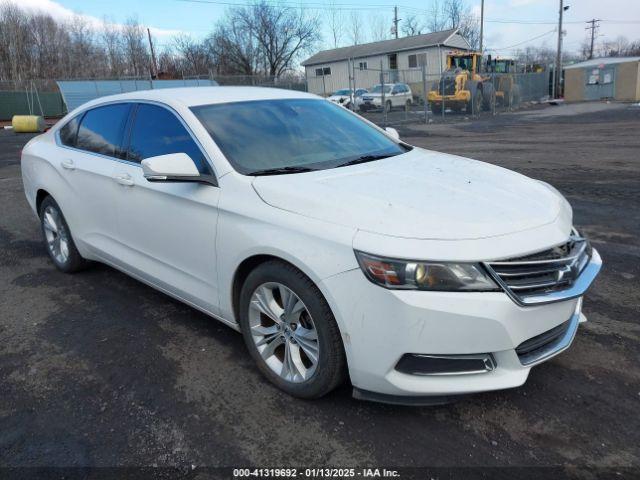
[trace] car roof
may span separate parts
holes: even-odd
[[[155,101],[172,105],[180,104],[187,107],[202,105],[245,101],[283,99],[299,99],[303,98],[318,99],[318,96],[304,92],[274,88],[260,87],[226,87],[217,86],[213,87],[188,87],[133,91],[126,93],[101,97],[85,104],[82,108],[118,101],[146,100]]]

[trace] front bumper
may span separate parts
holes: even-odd
[[[591,276],[581,282],[582,292],[572,291],[572,297],[549,303],[528,306],[518,305],[504,292],[433,292],[402,290],[387,290],[368,281],[359,269],[333,276],[323,281],[323,289],[340,326],[348,359],[351,381],[362,399],[372,394],[378,398],[417,397],[405,403],[416,403],[418,397],[433,396],[450,396],[516,387],[524,383],[532,366],[547,360],[567,349],[574,339],[579,323],[587,320],[581,312],[582,295],[600,269],[597,265],[588,270]],[[412,374],[397,370],[398,363],[406,353],[440,357],[490,355],[494,362],[493,368],[474,372],[456,372],[452,374]],[[567,326],[557,336],[527,357],[518,354],[516,348],[547,332],[557,329],[563,324]]]

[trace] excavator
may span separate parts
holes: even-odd
[[[427,98],[431,111],[435,114],[442,113],[444,108],[450,108],[454,111],[458,112],[465,109],[468,114],[480,113],[481,109],[493,110],[496,98],[494,86],[491,82],[491,76],[481,74],[482,66],[482,52],[452,51],[447,54],[446,61],[446,70],[440,79],[428,93]]]

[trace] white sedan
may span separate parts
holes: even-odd
[[[602,265],[598,253],[572,227],[572,211],[566,200],[551,186],[490,164],[416,148],[401,141],[394,130],[382,130],[351,112],[313,95],[269,88],[217,87],[142,91],[97,99],[71,112],[51,130],[29,142],[21,153],[25,196],[40,220],[45,246],[55,266],[65,272],[77,272],[93,261],[106,263],[242,332],[248,349],[262,373],[281,389],[300,398],[319,398],[349,378],[357,398],[400,403],[438,403],[453,395],[519,386],[525,381],[531,367],[568,348],[582,320],[581,299]]]

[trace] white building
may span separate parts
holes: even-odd
[[[421,90],[422,81],[422,66],[424,65],[427,77],[430,82],[446,68],[446,53],[452,50],[470,50],[472,46],[459,34],[457,29],[449,30],[357,45],[322,51],[302,62],[305,69],[308,91],[315,94],[328,95],[337,90],[351,87],[367,89],[380,82],[380,70],[385,71],[384,82],[401,82],[411,84],[414,91]],[[352,80],[350,84],[350,71]]]

